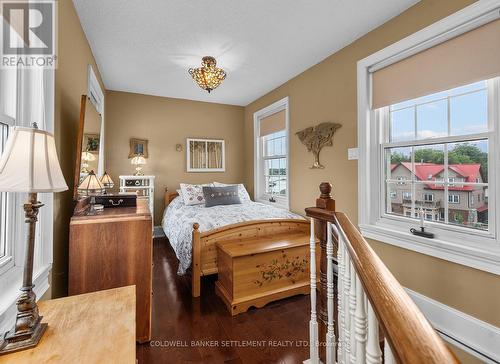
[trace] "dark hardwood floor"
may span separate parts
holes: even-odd
[[[300,363],[308,357],[309,296],[298,296],[272,303],[260,309],[252,309],[245,313],[231,317],[223,303],[214,293],[215,276],[202,278],[202,294],[200,298],[191,298],[189,276],[177,276],[177,259],[166,238],[155,238],[154,243],[153,300],[152,340],[149,344],[137,345],[137,356],[139,364],[154,363],[271,363],[280,363],[293,364]]]

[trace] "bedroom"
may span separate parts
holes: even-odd
[[[14,126],[28,127],[35,120],[39,128],[53,134],[60,172],[58,193],[38,192],[43,204],[36,227],[32,279],[46,330],[36,347],[0,356],[0,362],[21,362],[29,355],[40,355],[37,363],[59,354],[64,362],[172,362],[297,363],[320,356],[322,362],[343,358],[347,345],[324,349],[330,332],[342,344],[342,301],[336,296],[345,279],[345,264],[327,257],[327,220],[343,228],[351,245],[359,229],[369,260],[356,269],[387,339],[397,362],[417,362],[418,344],[404,345],[405,328],[394,337],[388,326],[401,324],[401,319],[384,317],[383,307],[399,307],[388,299],[378,302],[375,292],[382,290],[362,270],[379,259],[410,297],[401,307],[425,316],[438,333],[420,332],[423,341],[432,339],[441,355],[456,355],[462,363],[498,362],[500,285],[499,270],[495,182],[496,106],[484,107],[473,117],[486,122],[454,119],[453,108],[465,94],[484,98],[473,105],[494,105],[498,93],[497,30],[499,1],[444,0],[327,2],[312,4],[221,2],[135,2],[60,0],[54,13],[56,66],[42,70],[15,70],[4,63],[0,72],[0,121],[11,136]],[[0,333],[13,329],[16,318],[16,299],[22,284],[27,240],[23,208],[25,196],[12,190],[24,180],[19,163],[13,170],[17,180],[0,171],[2,194],[0,257]],[[371,101],[382,110],[410,98],[416,111],[424,103],[435,102],[435,124],[449,117],[448,134],[436,126],[433,142],[425,141],[427,130],[400,128],[401,133],[415,132],[417,139],[388,140],[383,146],[390,157],[387,166],[374,150]],[[226,77],[209,92],[188,70],[200,68],[203,56],[213,56]],[[196,199],[221,193],[232,195],[219,206],[191,205],[188,194],[194,188]],[[94,190],[81,184],[93,169],[100,184],[96,205],[107,206],[88,216]],[[363,100],[372,86],[361,77],[364,68],[374,75],[387,99]],[[401,87],[383,89],[393,64],[404,64]],[[274,275],[283,256],[301,258],[288,263],[285,284]],[[433,63],[450,59],[469,74],[459,76]],[[470,43],[453,48],[456,41],[469,37],[489,45],[471,53]],[[44,309],[73,304],[73,311],[62,320]],[[391,226],[374,223],[380,211],[389,212],[397,223]],[[365,339],[372,344],[369,310],[365,307]],[[414,236],[408,231],[421,225],[436,237]],[[449,90],[450,113],[440,103],[440,92]],[[333,330],[328,330],[329,302],[340,309],[334,311]],[[87,292],[115,295],[100,298],[114,304],[97,303]],[[105,291],[131,285],[137,286],[131,305],[130,291]],[[310,312],[316,297],[318,340]],[[315,220],[317,242],[310,243],[310,217]],[[108,206],[120,202],[138,205],[134,211]],[[338,259],[341,231],[333,235],[334,254]],[[324,148],[305,139],[325,136]],[[334,279],[334,300],[328,300],[329,278]],[[126,191],[147,194],[134,199],[118,193]],[[389,171],[387,186],[380,182],[379,171]],[[69,356],[68,344],[80,347],[77,356]],[[305,209],[312,205],[335,214]],[[387,188],[387,199],[373,198]],[[420,53],[403,52],[418,44]],[[438,54],[430,57],[418,59],[436,48]],[[4,24],[22,27],[4,16]],[[483,62],[481,67],[468,67],[468,62]],[[97,315],[82,315],[92,306]],[[326,186],[323,182],[331,183],[331,200]],[[59,339],[49,334],[58,328]],[[95,335],[105,325],[108,331]]]

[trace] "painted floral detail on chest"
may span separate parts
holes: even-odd
[[[305,257],[297,256],[290,258],[286,255],[288,254],[283,253],[280,260],[274,259],[268,264],[260,264],[256,266],[260,271],[261,279],[255,281],[254,283],[260,287],[265,283],[271,283],[273,280],[288,279],[294,284],[298,275],[305,272],[308,266],[308,261]]]

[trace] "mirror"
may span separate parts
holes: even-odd
[[[94,171],[99,178],[103,172],[103,166],[104,160],[101,136],[102,134],[102,116],[96,109],[94,105],[86,95],[82,95],[78,136],[76,154],[75,174],[74,183],[74,201],[79,199],[78,187],[90,171]]]

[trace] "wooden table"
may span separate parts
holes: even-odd
[[[44,322],[49,324],[48,328],[37,347],[30,349],[6,355],[0,357],[0,363],[107,363],[135,363],[136,359],[135,318],[135,286],[128,286],[119,288],[39,302],[39,310]]]

